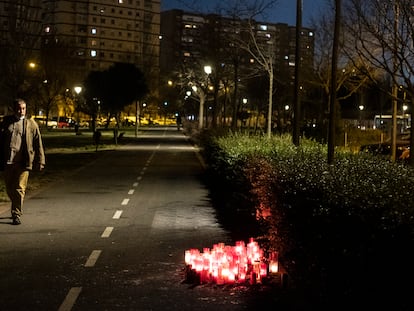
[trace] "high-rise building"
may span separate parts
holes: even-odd
[[[257,42],[264,50],[269,51],[270,45],[273,56],[275,75],[285,74],[291,77],[285,77],[293,80],[294,76],[296,41],[296,27],[283,23],[270,23],[251,20],[252,24],[247,25],[247,21],[240,19],[233,19],[213,14],[203,14],[188,12],[180,10],[169,10],[161,13],[161,47],[160,62],[161,72],[167,74],[172,71],[177,70],[177,66],[190,62],[196,63],[206,61],[206,58],[211,58],[211,47],[217,47],[214,52],[220,52],[215,57],[225,60],[228,55],[229,46],[236,41],[245,40],[246,30],[250,28],[255,37]],[[303,67],[312,68],[314,53],[314,32],[308,28],[301,28],[301,58]],[[251,63],[251,56],[245,51],[244,59],[246,67]]]
[[[68,58],[64,70],[69,81],[73,83],[80,83],[91,70],[104,70],[116,62],[133,63],[145,73],[150,87],[157,86],[159,70],[160,0],[0,0],[0,47],[9,47],[13,45],[22,49],[33,50],[46,49],[52,44],[57,44],[66,48],[65,54],[55,56]],[[26,63],[33,56],[27,56]]]
[[[159,66],[159,40],[160,18],[160,0],[94,0],[90,1],[84,0],[73,1],[63,0],[43,0],[44,43],[50,40],[60,40],[71,49],[76,64],[81,73],[86,73],[92,70],[102,70],[117,62],[133,63],[145,73],[150,80],[157,81]]]
[[[0,0],[0,106],[1,114],[7,113],[8,103],[11,104],[13,98],[25,93],[28,89],[27,82],[31,68],[27,65],[39,56],[40,48],[40,38],[42,31],[42,24],[41,19],[42,15],[41,4],[42,0],[21,0],[11,1]]]

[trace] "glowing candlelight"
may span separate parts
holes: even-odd
[[[223,243],[214,244],[212,249],[204,248],[202,253],[197,249],[185,250],[185,262],[189,270],[186,270],[195,280],[201,283],[214,282],[217,284],[234,283],[240,283],[248,281],[252,284],[261,283],[263,278],[267,277],[269,271],[273,272],[275,263],[277,268],[278,259],[276,252],[271,253],[270,260],[268,261],[263,258],[263,252],[260,248],[258,243],[251,237],[247,245],[242,241],[237,241],[235,246],[230,246]],[[267,263],[269,261],[270,267]]]
[[[269,265],[269,272],[272,273],[278,273],[278,253],[276,252],[272,252],[270,256]]]

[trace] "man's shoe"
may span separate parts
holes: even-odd
[[[20,225],[21,224],[21,220],[18,218],[13,218],[12,224],[15,225]]]

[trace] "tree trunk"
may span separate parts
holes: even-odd
[[[332,164],[334,159],[335,139],[335,112],[336,108],[335,101],[336,103],[337,74],[337,70],[338,52],[340,27],[341,11],[341,0],[335,0],[335,19],[334,34],[332,54],[331,75],[330,100],[329,122],[328,141],[328,164]]]
[[[271,136],[272,130],[272,114],[273,108],[272,110],[273,92],[273,69],[269,71],[269,96],[268,101],[269,99],[268,107],[267,134],[268,138],[272,137]]]

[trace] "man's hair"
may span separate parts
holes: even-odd
[[[25,100],[24,100],[20,98],[16,98],[13,102],[13,107],[15,107],[19,105],[20,103],[24,103],[26,104]]]

